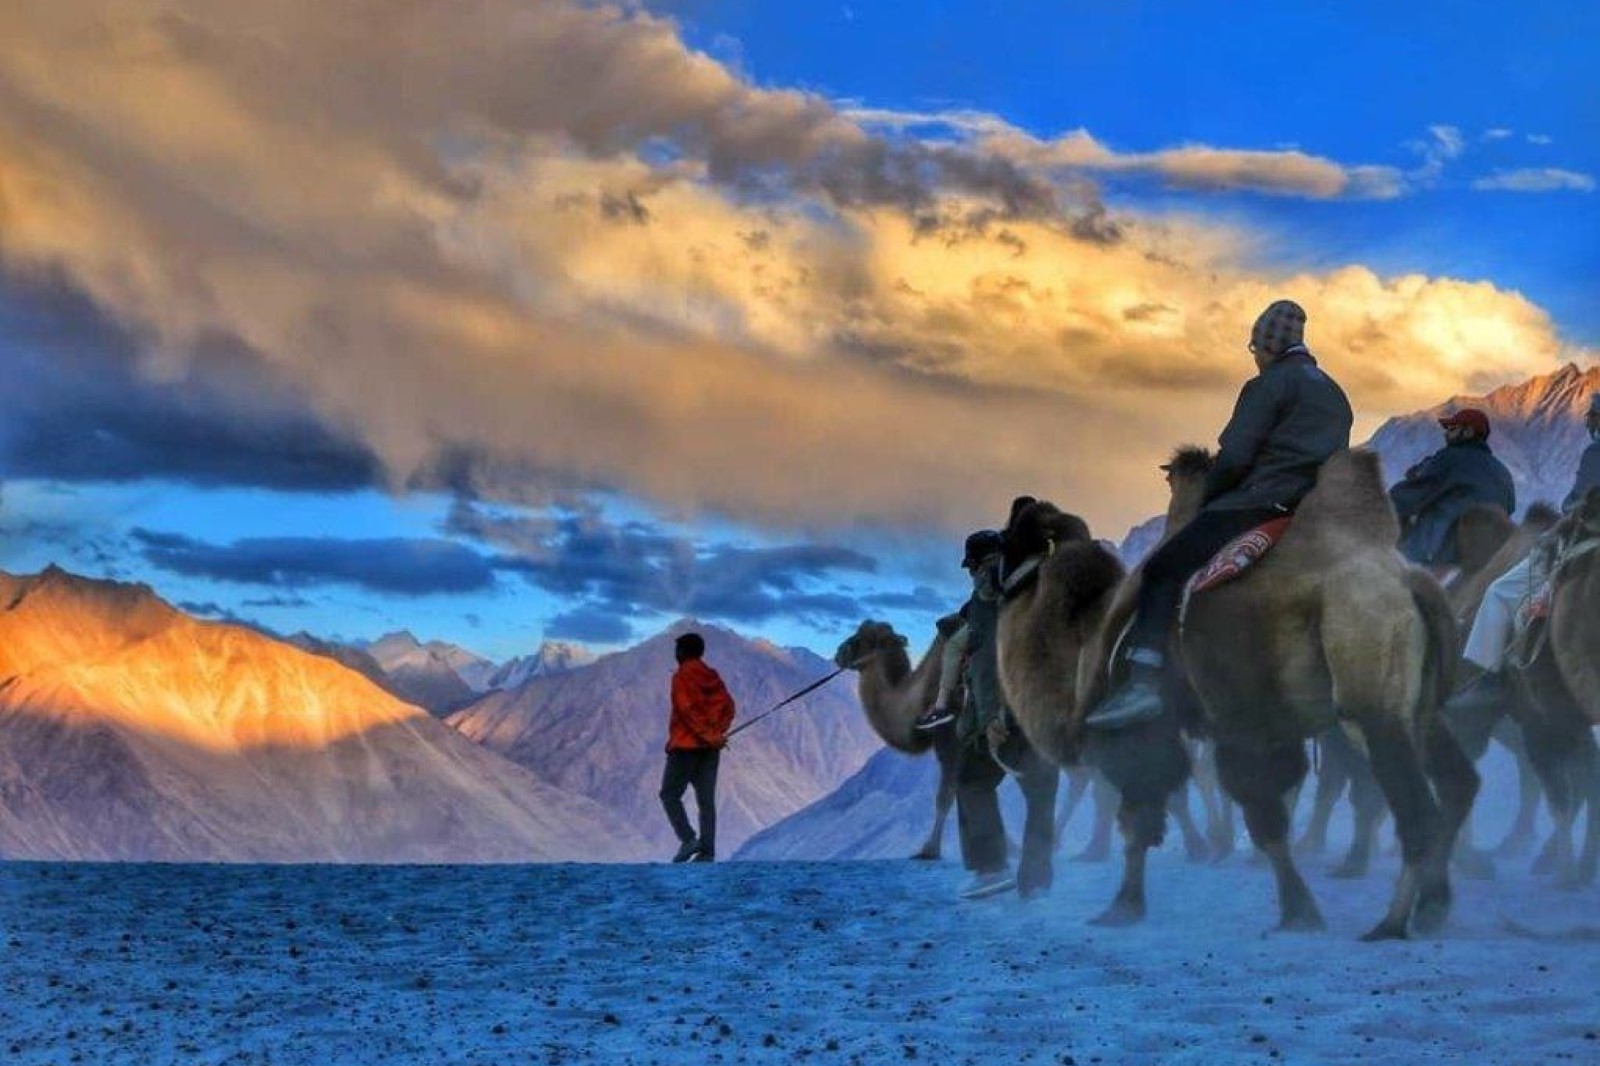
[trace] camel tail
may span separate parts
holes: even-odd
[[[1427,635],[1427,646],[1417,724],[1422,725],[1437,714],[1454,689],[1458,638],[1455,618],[1445,594],[1433,578],[1420,570],[1410,570],[1407,576],[1409,588],[1423,620]]]

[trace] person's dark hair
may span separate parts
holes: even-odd
[[[691,632],[679,636],[675,642],[675,653],[679,661],[702,658],[705,651],[705,640],[699,633]]]

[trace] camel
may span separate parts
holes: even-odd
[[[1525,632],[1512,654],[1519,685],[1525,698],[1519,701],[1529,754],[1539,772],[1556,825],[1554,864],[1559,883],[1570,888],[1594,882],[1600,860],[1600,756],[1591,727],[1600,723],[1600,546],[1600,491],[1593,491],[1555,528],[1554,535],[1538,548],[1556,561],[1548,619]],[[1581,859],[1574,858],[1570,835],[1583,804],[1588,803],[1586,839]]]
[[[1331,730],[1319,740],[1321,762],[1308,825],[1295,849],[1302,854],[1319,854],[1325,850],[1328,827],[1335,804],[1348,786],[1354,813],[1354,829],[1348,854],[1330,874],[1338,879],[1364,877],[1375,849],[1377,831],[1388,809],[1363,751],[1339,730]],[[1458,621],[1469,625],[1490,583],[1522,559],[1555,517],[1550,508],[1534,505],[1521,525],[1515,523],[1497,506],[1484,504],[1467,509],[1456,523],[1458,568],[1445,592]],[[1528,760],[1520,729],[1506,717],[1464,730],[1451,723],[1458,739],[1474,761],[1483,757],[1492,736],[1517,757],[1519,776],[1519,805],[1513,826],[1495,852],[1508,856],[1525,853],[1531,845],[1540,796],[1538,778]],[[1493,877],[1493,857],[1472,847],[1470,820],[1462,829],[1455,860],[1464,874],[1475,877]]]
[[[1137,728],[1115,739],[1092,737],[1086,748],[1081,733],[1083,675],[1104,658],[1103,636],[1108,616],[1129,610],[1135,579],[1126,579],[1120,559],[1092,539],[1082,520],[1042,501],[1019,514],[1008,536],[1008,597],[1000,615],[999,652],[1002,685],[1020,727],[1037,749],[1059,765],[1074,765],[1081,759],[1103,772],[1120,794],[1118,821],[1124,840],[1122,885],[1113,904],[1093,921],[1105,925],[1131,924],[1144,916],[1144,882],[1147,851],[1163,842],[1167,810],[1190,776],[1190,753],[1177,723],[1164,721]],[[1168,512],[1168,531],[1176,530],[1199,509],[1198,489],[1176,469],[1169,475],[1177,491]]]
[[[934,821],[927,840],[911,858],[936,862],[941,856],[946,822],[956,794],[956,767],[959,747],[952,724],[928,731],[915,731],[913,722],[933,704],[938,689],[941,662],[947,638],[941,631],[913,669],[907,650],[908,641],[887,623],[867,620],[841,644],[835,655],[835,664],[859,672],[859,698],[872,728],[891,749],[916,756],[933,749],[941,769],[935,797]]]
[[[1401,839],[1403,867],[1387,911],[1363,939],[1404,938],[1410,928],[1429,933],[1444,924],[1451,902],[1448,857],[1478,789],[1476,771],[1444,724],[1439,707],[1449,693],[1456,637],[1450,608],[1434,579],[1405,565],[1393,548],[1399,532],[1374,453],[1348,450],[1330,458],[1278,546],[1237,579],[1191,598],[1175,644],[1207,732],[1215,739],[1217,766],[1225,790],[1243,807],[1249,836],[1273,865],[1282,929],[1321,929],[1326,924],[1288,849],[1286,794],[1301,784],[1308,769],[1304,741],[1338,722],[1354,728],[1364,742]],[[1164,727],[1158,722],[1088,740],[1121,751],[1111,760],[1135,781],[1154,762],[1158,779],[1164,776],[1165,754],[1149,755],[1149,738],[1127,736]],[[1193,497],[1210,456],[1191,450],[1172,466],[1175,510],[1180,493]],[[1144,911],[1142,866],[1120,889],[1112,914],[1137,919]],[[1098,698],[1108,673],[1099,665],[1081,678],[1074,726]],[[1110,610],[1095,647],[1100,665],[1122,631],[1126,614]]]

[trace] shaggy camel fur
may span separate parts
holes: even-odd
[[[886,623],[867,620],[842,643],[835,655],[835,665],[859,671],[859,698],[871,726],[890,748],[917,756],[933,749],[940,767],[933,824],[926,842],[911,858],[922,860],[940,859],[945,826],[956,792],[956,767],[960,748],[951,724],[927,732],[913,729],[915,720],[935,702],[946,637],[940,632],[913,670],[907,650],[907,640]]]
[[[1448,863],[1453,841],[1478,789],[1477,773],[1443,723],[1439,708],[1450,689],[1456,637],[1450,610],[1436,581],[1404,564],[1394,549],[1399,527],[1383,487],[1375,454],[1342,451],[1324,464],[1315,487],[1277,547],[1242,577],[1191,599],[1176,645],[1217,751],[1217,766],[1225,789],[1243,808],[1251,839],[1272,863],[1278,886],[1280,929],[1322,928],[1323,919],[1289,852],[1286,794],[1300,784],[1308,770],[1304,741],[1338,721],[1355,727],[1369,751],[1377,780],[1396,818],[1404,867],[1386,914],[1366,939],[1403,938],[1413,920],[1418,931],[1436,930],[1447,917],[1451,899]],[[1087,682],[1078,705],[1089,707],[1104,674],[1098,670]],[[1117,902],[1143,910],[1141,895]],[[1107,630],[1101,641],[1108,648],[1115,637]]]
[[[1000,661],[1002,682],[1023,730],[1047,757],[1067,765],[1081,758],[1102,772],[1119,792],[1118,822],[1124,839],[1123,880],[1115,902],[1094,921],[1109,925],[1127,924],[1143,919],[1145,869],[1148,850],[1162,842],[1170,803],[1188,781],[1191,758],[1178,722],[1164,718],[1111,737],[1092,735],[1085,746],[1081,728],[1085,679],[1103,659],[1108,617],[1127,618],[1136,590],[1136,579],[1126,579],[1117,558],[1091,538],[1082,520],[1041,502],[1023,512],[1014,523],[1008,541],[1008,573],[1021,574],[1025,559],[1038,563],[1030,578],[1012,590],[1000,618]],[[1168,530],[1178,529],[1199,509],[1196,491],[1177,492],[1168,514]],[[1191,485],[1176,469],[1171,478],[1175,487]]]
[[[1335,805],[1347,786],[1354,811],[1354,830],[1347,856],[1330,874],[1339,878],[1358,878],[1367,874],[1379,827],[1388,810],[1364,752],[1341,730],[1331,730],[1321,738],[1321,765],[1307,828],[1295,848],[1301,854],[1319,854],[1325,849],[1328,827]],[[1520,526],[1512,522],[1500,507],[1486,504],[1470,508],[1459,518],[1456,530],[1460,567],[1446,593],[1458,621],[1469,627],[1489,585],[1527,555],[1536,539],[1556,520],[1554,511],[1536,503]],[[1513,825],[1495,852],[1508,857],[1528,852],[1532,845],[1540,796],[1538,777],[1528,759],[1520,727],[1504,716],[1495,721],[1450,724],[1470,759],[1482,759],[1493,736],[1517,758],[1519,777],[1519,806]],[[1472,848],[1470,819],[1458,843],[1456,861],[1465,876],[1492,878],[1495,865],[1490,854]]]
[[[1553,590],[1548,621],[1531,628],[1511,653],[1525,699],[1520,702],[1530,756],[1540,774],[1556,825],[1553,862],[1559,883],[1570,887],[1594,882],[1600,860],[1600,757],[1591,726],[1600,723],[1600,547],[1567,554],[1552,576]],[[1557,526],[1553,537],[1538,550],[1548,550],[1552,543],[1576,544],[1600,537],[1600,491],[1592,492]],[[1570,835],[1583,804],[1589,804],[1586,839],[1581,859],[1575,860]]]

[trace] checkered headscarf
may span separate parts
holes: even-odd
[[[1252,328],[1251,341],[1252,348],[1273,357],[1279,356],[1291,347],[1302,344],[1307,314],[1297,303],[1289,300],[1278,300],[1269,305],[1260,315]]]

